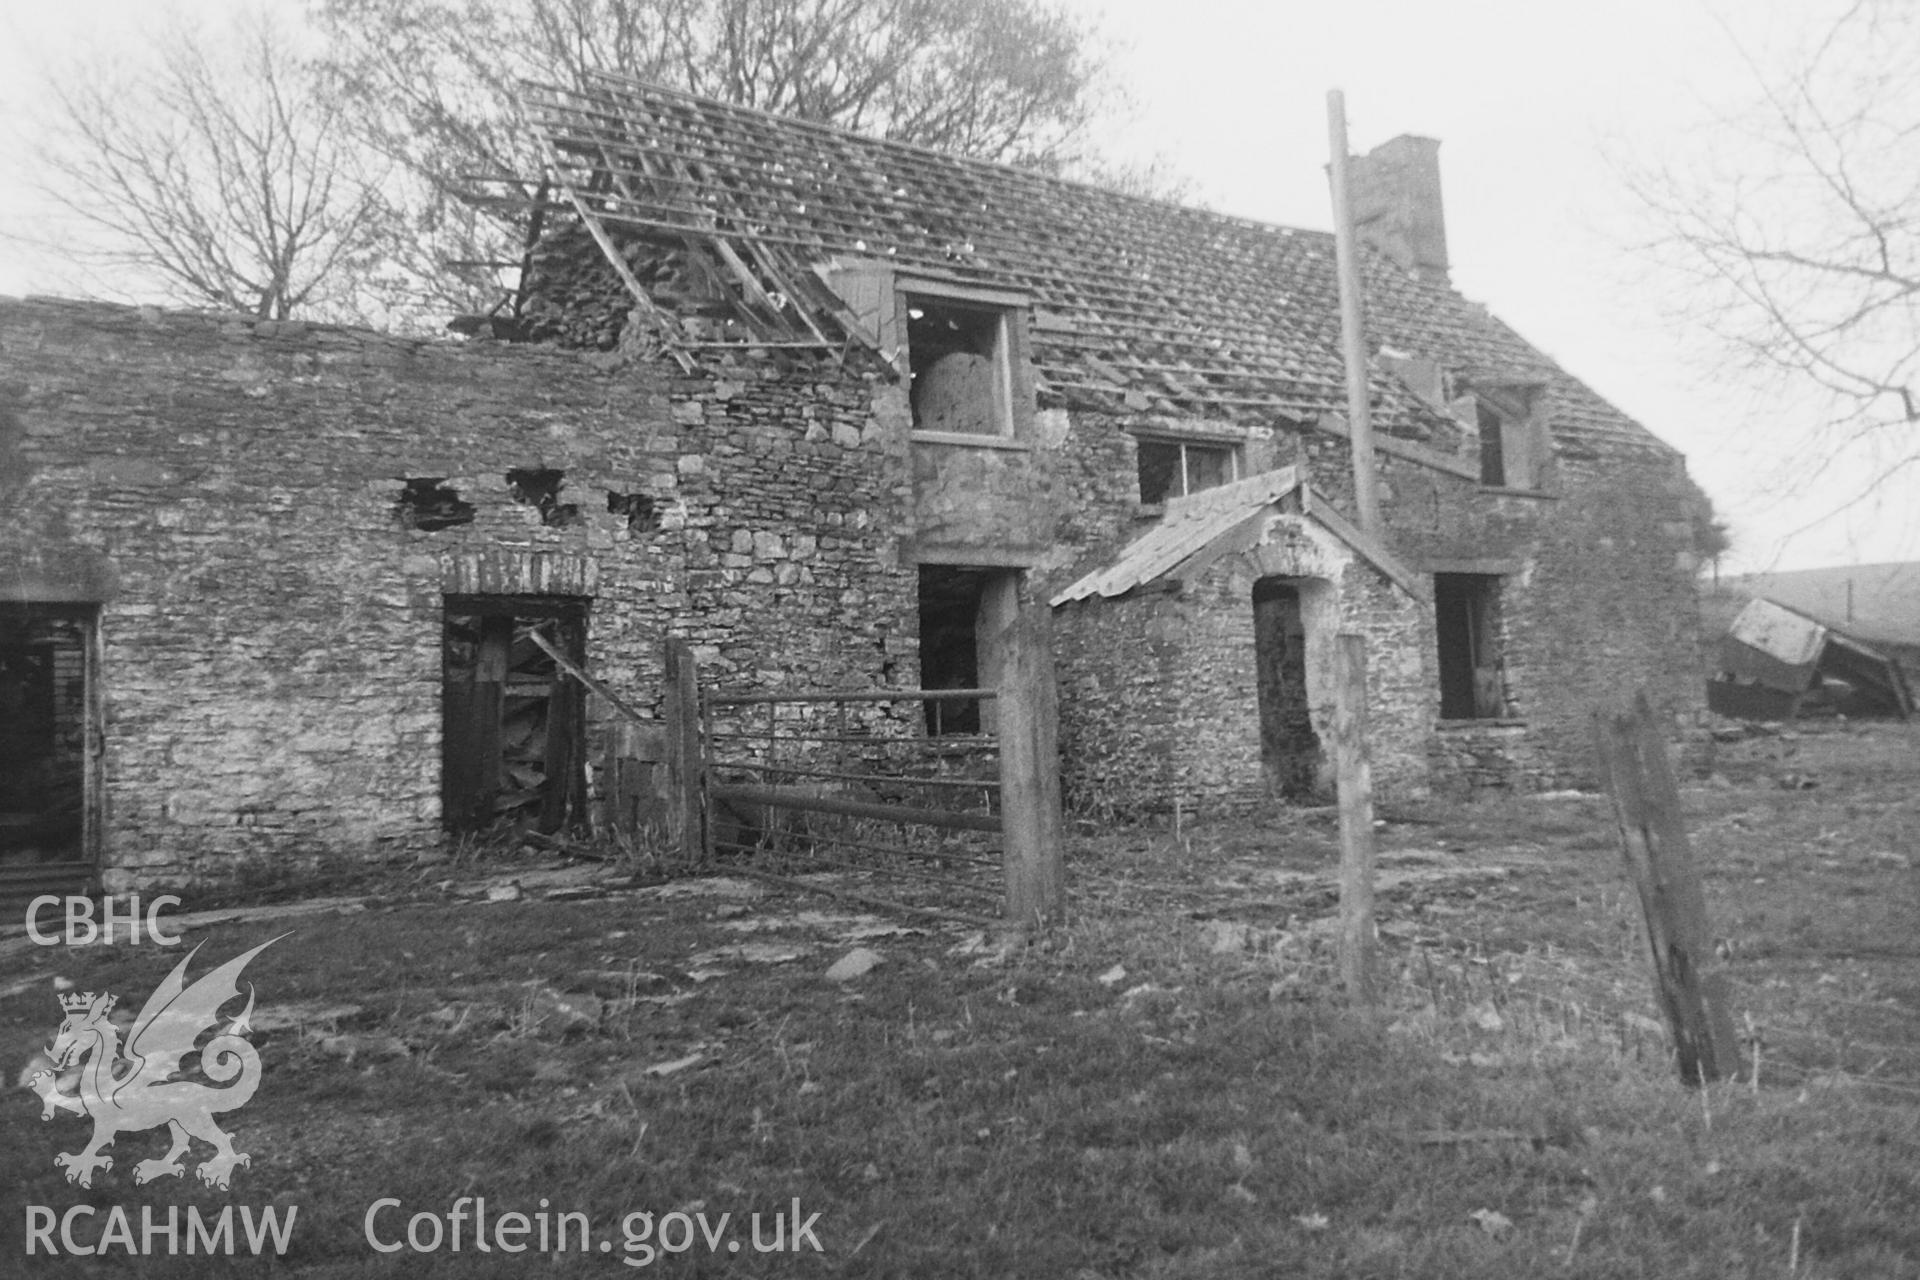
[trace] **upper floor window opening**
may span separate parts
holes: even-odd
[[[1503,387],[1489,395],[1488,389],[1476,388],[1474,395],[1475,424],[1478,430],[1480,482],[1487,487],[1537,490],[1543,481],[1544,432],[1540,426],[1531,387]]]
[[[1011,325],[1005,308],[966,304],[927,295],[908,295],[905,300],[911,381],[910,399],[914,431],[973,436],[1010,437],[1014,432]]]
[[[1149,506],[1164,504],[1169,498],[1182,497],[1240,479],[1240,453],[1236,446],[1215,442],[1198,442],[1143,437],[1137,441],[1137,461],[1140,501]]]
[[[1504,443],[1505,421],[1499,413],[1484,402],[1476,404],[1477,421],[1480,435],[1480,467],[1482,484],[1492,486],[1506,486],[1507,479]]]

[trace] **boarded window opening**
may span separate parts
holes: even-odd
[[[970,307],[914,296],[907,301],[912,423],[914,430],[974,435],[1003,436],[1012,434],[1010,370],[1007,351],[1007,325],[1004,313],[994,308]]]
[[[1447,719],[1499,718],[1507,714],[1499,630],[1499,576],[1490,575],[1443,573],[1435,575],[1435,603],[1441,695],[1441,717]]]
[[[448,596],[443,623],[443,820],[449,831],[479,831],[504,822],[549,832],[580,825],[586,817],[584,693],[529,636],[536,627],[577,665],[584,662],[587,600],[569,597],[505,596]]]
[[[0,867],[82,862],[86,857],[88,657],[96,610],[91,606],[0,604]]]
[[[1141,503],[1158,506],[1173,497],[1181,497],[1222,485],[1238,478],[1238,452],[1233,446],[1142,438],[1137,443],[1137,465]]]
[[[403,526],[429,532],[433,532],[471,523],[476,512],[473,505],[462,500],[457,492],[446,484],[443,478],[407,478],[396,505],[396,512]]]
[[[633,532],[644,532],[660,528],[660,516],[655,502],[651,497],[641,494],[622,494],[609,491],[607,495],[607,509],[610,514],[626,515],[628,529]]]
[[[1325,756],[1310,717],[1306,667],[1306,633],[1299,585],[1265,577],[1254,584],[1252,598],[1255,625],[1256,679],[1263,769],[1271,792],[1290,800],[1317,799],[1325,773]]]
[[[564,473],[556,469],[513,469],[504,474],[512,497],[516,503],[535,507],[539,512],[543,526],[564,527],[575,523],[581,518],[577,504],[559,502],[559,494],[564,482]]]

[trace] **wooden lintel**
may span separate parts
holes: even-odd
[[[1014,309],[1026,308],[1032,305],[1032,296],[1023,291],[980,284],[976,281],[939,271],[918,262],[894,268],[895,285],[903,292],[959,302],[975,302],[990,306]]]
[[[1478,483],[1481,479],[1478,467],[1419,444],[1376,432],[1373,442],[1375,450],[1448,474]],[[1349,438],[1348,425],[1343,415],[1325,412],[1313,420],[1313,426],[1321,432],[1343,439]]]
[[[912,540],[903,540],[899,553],[900,563],[924,565],[953,565],[1021,569],[1031,569],[1038,565],[1045,553],[1045,547],[1024,548],[1011,546],[956,545],[940,543],[922,543]]]
[[[1510,576],[1519,574],[1524,570],[1525,562],[1517,558],[1483,557],[1451,558],[1421,557],[1420,566],[1428,573],[1452,573],[1491,576]]]

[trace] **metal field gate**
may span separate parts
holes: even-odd
[[[871,689],[797,693],[726,692],[700,688],[690,651],[669,645],[668,737],[680,759],[682,805],[699,816],[682,827],[681,848],[730,864],[732,870],[892,907],[1033,926],[1059,919],[1065,898],[1054,689],[1045,613],[1036,611],[1010,625],[996,689]]]
[[[965,707],[990,726],[993,690],[886,690],[797,695],[709,694],[702,697],[707,846],[716,856],[737,860],[747,871],[789,877],[815,872],[838,872],[863,897],[884,881],[891,904],[972,916],[996,912],[1003,895],[1004,810],[997,735],[991,732],[933,733],[948,712]]]

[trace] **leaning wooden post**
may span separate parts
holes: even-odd
[[[1624,858],[1642,905],[1657,998],[1673,1036],[1680,1074],[1686,1083],[1702,1083],[1735,1075],[1739,1068],[1738,1045],[1728,1006],[1726,983],[1713,948],[1702,886],[1690,854],[1676,784],[1650,702],[1642,690],[1628,713],[1594,715],[1603,782],[1611,794]]]
[[[1341,846],[1339,959],[1343,982],[1352,1003],[1366,1005],[1372,1002],[1374,981],[1374,842],[1371,768],[1367,744],[1366,650],[1364,636],[1342,633],[1336,637],[1336,696],[1332,725]]]
[[[1052,655],[1050,617],[1044,605],[1035,604],[1021,610],[1001,636],[1002,662],[996,696],[999,743],[1006,919],[1009,925],[1024,931],[1058,923],[1064,918],[1065,891],[1062,805],[1057,748],[1057,693]]]
[[[667,729],[667,758],[669,803],[668,820],[668,843],[687,867],[699,863],[706,852],[704,802],[704,763],[696,661],[689,645],[683,640],[671,637],[665,642],[663,713]]]

